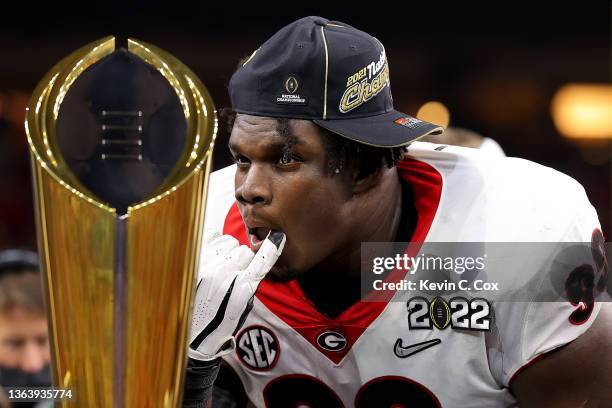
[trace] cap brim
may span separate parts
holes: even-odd
[[[383,114],[360,118],[325,120],[313,120],[316,124],[341,136],[360,143],[377,147],[397,147],[406,145],[418,139],[427,135],[435,135],[443,132],[444,128],[438,125],[423,121],[397,111],[393,111]]]

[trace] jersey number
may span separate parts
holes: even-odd
[[[378,407],[383,408],[396,408],[419,407],[428,408],[441,407],[439,400],[432,392],[422,385],[410,379],[398,376],[382,376],[369,381],[360,388],[355,398],[355,407],[360,408]],[[336,393],[328,386],[319,380],[311,376],[299,374],[278,377],[266,385],[263,392],[264,400],[267,408],[304,407],[344,408],[344,405]]]

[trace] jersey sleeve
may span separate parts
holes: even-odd
[[[213,230],[222,233],[226,218],[231,206],[235,203],[234,186],[235,164],[214,172],[209,177],[206,199],[204,230]],[[200,256],[200,262],[202,262],[202,256]],[[199,272],[202,273],[201,267]]]
[[[582,186],[572,180],[572,184],[568,190],[563,192],[563,199],[576,204],[567,206],[567,217],[565,233],[559,238],[560,248],[579,248],[581,255],[578,261],[564,264],[563,274],[551,278],[554,262],[558,262],[558,255],[548,263],[533,282],[535,289],[530,300],[499,302],[495,304],[495,326],[487,338],[487,350],[491,372],[500,386],[510,387],[512,380],[526,367],[536,362],[550,352],[573,341],[585,332],[595,320],[601,307],[598,297],[597,279],[607,273],[606,266],[596,260],[595,241],[603,242],[598,218],[595,210],[589,202]],[[556,297],[551,296],[551,288],[557,286]],[[582,290],[567,290],[572,285]]]

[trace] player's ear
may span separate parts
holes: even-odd
[[[360,169],[356,168],[352,170],[352,191],[353,195],[362,194],[377,186],[380,182],[384,171],[387,170],[386,166],[381,166],[380,168],[369,174],[364,176],[360,174]]]

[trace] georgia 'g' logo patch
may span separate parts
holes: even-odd
[[[243,329],[236,337],[236,353],[240,361],[246,366],[251,369],[260,371],[272,369],[277,362],[280,352],[280,346],[277,338],[271,330],[263,326],[255,325]]]
[[[342,350],[346,347],[347,343],[345,336],[340,333],[336,331],[330,330],[325,330],[317,336],[317,343],[320,348],[327,351],[333,352],[337,352]]]

